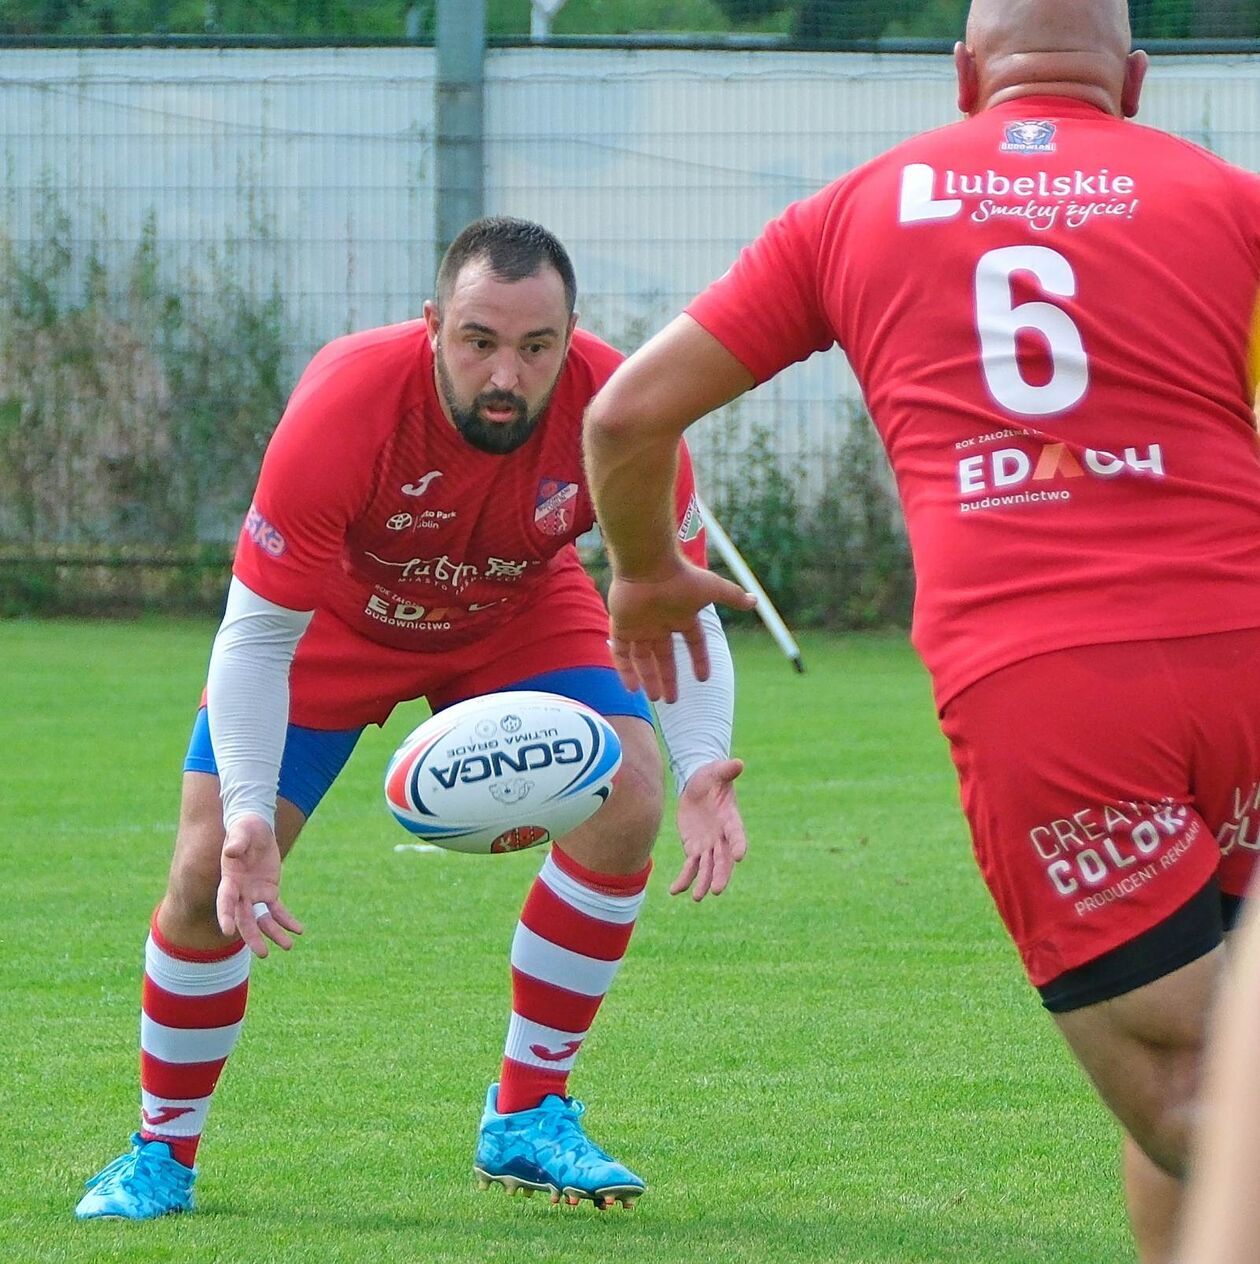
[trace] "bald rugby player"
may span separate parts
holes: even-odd
[[[854,368],[898,481],[918,579],[913,639],[930,672],[979,866],[1034,988],[1123,1131],[1127,1204],[1143,1264],[1171,1259],[1211,1002],[1223,967],[1222,938],[1247,887],[1260,832],[1260,482],[1249,344],[1260,282],[1260,180],[1187,142],[1133,123],[1148,59],[1131,48],[1122,0],[976,0],[955,55],[962,122],[912,138],[784,211],[713,285],[611,377],[588,411],[587,459],[598,513],[612,553],[614,657],[626,683],[643,682],[650,697],[675,696],[671,633],[682,632],[701,671],[705,652],[695,612],[715,599],[743,605],[747,596],[680,557],[670,500],[677,439],[691,422],[811,354],[839,344]]]

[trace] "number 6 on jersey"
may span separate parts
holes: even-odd
[[[1088,361],[1080,332],[1065,310],[1048,302],[1013,303],[1012,277],[1019,272],[1031,273],[1044,292],[1068,299],[1076,294],[1076,279],[1068,260],[1055,250],[1040,246],[1013,246],[991,250],[979,259],[975,276],[975,303],[984,378],[994,400],[1007,411],[1021,416],[1044,416],[1064,412],[1080,402],[1089,387]],[[1046,340],[1052,368],[1049,380],[1041,384],[1029,383],[1021,373],[1017,355],[1017,337],[1021,330],[1034,330]]]

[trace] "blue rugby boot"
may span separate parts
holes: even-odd
[[[644,1181],[589,1140],[578,1122],[586,1107],[579,1101],[550,1094],[534,1109],[501,1115],[497,1109],[498,1084],[492,1084],[488,1091],[474,1158],[474,1169],[480,1189],[498,1183],[514,1194],[520,1188],[528,1197],[536,1190],[549,1190],[553,1204],[563,1200],[572,1207],[589,1198],[599,1210],[609,1209],[618,1201],[629,1210],[646,1188]]]
[[[137,1132],[131,1136],[132,1149],[115,1160],[87,1182],[88,1191],[76,1206],[75,1214],[78,1219],[108,1218],[113,1219],[142,1220],[193,1209],[192,1187],[197,1172],[172,1159],[168,1144],[160,1141],[142,1141]]]

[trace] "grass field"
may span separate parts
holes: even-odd
[[[1115,1171],[1115,1132],[1060,1045],[1008,946],[971,862],[948,760],[920,668],[900,638],[805,638],[806,676],[796,677],[764,638],[735,638],[740,687],[737,746],[749,763],[741,798],[753,845],[728,894],[698,906],[666,895],[678,852],[672,826],[662,834],[650,899],[627,961],[573,1077],[594,1137],[646,1176],[651,1189],[634,1212],[602,1214],[474,1191],[470,1150],[485,1086],[496,1070],[506,1017],[507,946],[539,853],[490,858],[394,852],[406,835],[385,815],[378,784],[389,749],[420,716],[414,705],[366,737],[289,861],[284,895],[308,928],[295,950],[255,966],[246,1034],[225,1073],[202,1148],[198,1214],[146,1225],[76,1224],[70,1214],[84,1179],[121,1149],[135,1124],[138,991],[146,920],[161,890],[176,817],[179,767],[213,629],[203,622],[0,622],[0,996],[0,1261],[368,1262],[794,1262],[1010,1264],[1129,1260]]]

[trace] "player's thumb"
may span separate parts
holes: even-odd
[[[716,762],[713,767],[713,773],[716,779],[723,783],[729,784],[735,780],[743,773],[745,765],[741,759],[731,758]]]
[[[755,594],[747,591],[731,581],[710,573],[710,596],[713,601],[737,610],[752,610],[758,602]]]

